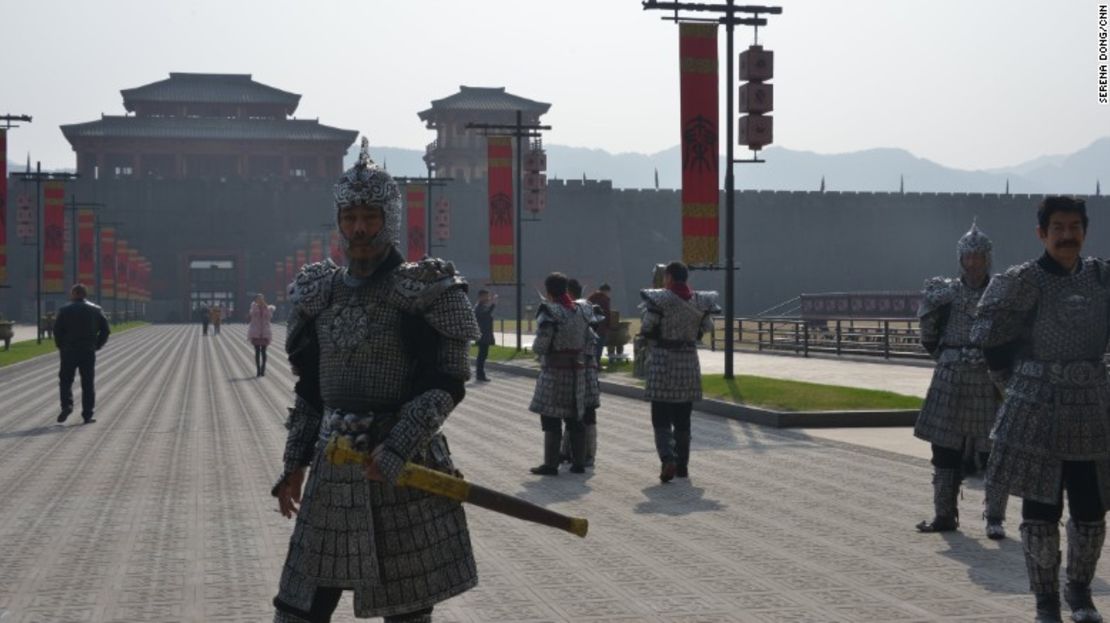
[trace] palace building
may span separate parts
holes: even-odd
[[[323,125],[319,121],[293,118],[301,96],[254,81],[250,74],[170,73],[168,79],[121,91],[126,115],[103,115],[100,120],[61,126],[62,132],[77,154],[77,172],[85,179],[124,178],[187,179],[333,179],[342,173],[342,159],[358,132]]]

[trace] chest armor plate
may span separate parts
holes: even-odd
[[[1040,296],[1032,331],[1033,359],[1051,361],[1100,360],[1106,348],[1107,335],[1108,289],[1098,281],[1098,270],[1093,262],[1085,262],[1082,270],[1077,274],[1066,276],[1053,275],[1037,266],[1034,275],[1040,290]]]
[[[972,289],[961,283],[957,286],[957,295],[951,304],[947,322],[944,328],[941,342],[944,346],[955,347],[967,346],[971,343],[970,336],[976,308],[985,289]]]

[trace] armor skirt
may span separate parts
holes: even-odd
[[[300,610],[309,610],[316,587],[338,587],[354,591],[354,615],[360,618],[391,616],[423,609],[466,591],[477,584],[477,573],[464,512],[459,503],[412,489],[394,487],[367,480],[361,466],[331,466],[319,449],[312,465],[281,579],[278,600]]]
[[[1092,461],[1096,463],[1103,503],[1110,502],[1110,386],[1101,362],[1042,363],[1029,361],[1019,364],[1010,382],[992,434],[994,446],[987,473],[988,482],[1022,498],[1049,504],[1059,504],[1062,484],[1062,465],[1064,461]]]
[[[648,401],[671,402],[694,402],[702,399],[702,392],[700,364],[696,347],[668,348],[652,345],[647,351],[645,397]]]
[[[995,388],[988,375],[986,366],[957,363],[940,363],[936,366],[926,398],[916,422],[914,433],[917,437],[936,445],[953,449],[963,449],[968,440],[972,441],[975,451],[987,451],[990,447],[989,438],[996,416],[998,405]]]

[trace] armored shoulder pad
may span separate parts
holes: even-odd
[[[1010,267],[1007,271],[992,278],[979,303],[977,314],[982,315],[997,310],[1024,311],[1030,309],[1035,305],[1037,297],[1037,287],[1033,279],[1033,271],[1036,266],[1035,262],[1027,262],[1022,264]]]
[[[720,313],[721,309],[718,304],[719,293],[715,291],[695,291],[695,300],[697,307],[707,313]]]
[[[601,307],[591,303],[584,299],[579,299],[574,301],[581,315],[591,327],[598,326],[605,318],[601,311]]]
[[[922,299],[917,312],[919,319],[951,303],[957,298],[959,291],[959,282],[954,279],[943,277],[932,277],[925,280],[922,292]]]
[[[536,321],[537,325],[541,325],[547,323],[556,323],[560,317],[559,313],[555,310],[555,306],[551,303],[547,301],[543,301],[537,306]]]
[[[303,266],[293,282],[288,287],[289,300],[294,305],[295,310],[309,319],[315,318],[327,305],[330,298],[333,277],[341,269],[329,258],[324,261]]]
[[[439,295],[427,308],[420,310],[421,315],[435,330],[446,337],[462,341],[477,340],[481,334],[479,327],[465,289],[461,287],[452,287],[440,291]]]
[[[411,312],[422,312],[430,308],[435,301],[448,290],[459,289],[464,296],[469,286],[464,278],[457,272],[453,263],[436,258],[426,258],[418,262],[404,263],[397,268],[395,281],[394,294],[402,309]]]
[[[643,299],[643,304],[651,308],[661,308],[664,304],[666,297],[672,296],[671,292],[666,289],[645,289],[640,291],[641,298]]]
[[[1086,261],[1094,266],[1092,267],[1098,271],[1098,281],[1104,286],[1110,286],[1110,260],[1102,258],[1087,258]]]

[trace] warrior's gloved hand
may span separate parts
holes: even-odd
[[[280,482],[276,485],[273,492],[279,503],[279,511],[285,518],[291,518],[298,513],[301,500],[305,471],[305,467],[298,467],[291,472]]]

